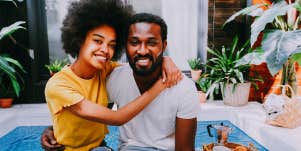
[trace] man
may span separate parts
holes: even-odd
[[[198,102],[198,98],[195,87],[193,82],[186,77],[175,86],[162,92],[154,101],[132,120],[120,127],[120,150],[129,151],[169,150],[190,151],[194,150],[194,142],[197,122],[196,118],[199,107]],[[130,21],[127,40],[127,51],[126,51],[130,66],[126,65],[118,68],[113,71],[107,81],[107,90],[111,101],[115,103],[120,107],[126,105],[129,101],[147,91],[161,75],[161,66],[163,53],[167,45],[167,27],[165,22],[159,17],[151,14],[141,13],[133,16]]]
[[[194,150],[194,142],[196,126],[196,118],[199,105],[195,87],[192,81],[186,77],[175,86],[169,89],[164,91],[147,107],[143,111],[130,121],[120,127],[120,150],[157,150]],[[113,71],[107,82],[107,88],[109,95],[109,99],[114,102],[120,107],[124,106],[128,101],[138,96],[149,89],[160,76],[162,59],[163,53],[167,45],[167,27],[165,22],[160,17],[150,14],[142,13],[134,15],[131,19],[128,30],[127,47],[126,51],[130,66],[126,66],[120,67]]]

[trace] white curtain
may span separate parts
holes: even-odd
[[[188,59],[197,57],[197,53],[198,45],[197,47],[198,33],[198,0],[162,0],[162,16],[166,22],[168,26],[168,36],[167,40],[168,44],[167,51],[168,55],[173,59],[178,67],[182,70],[188,70],[190,69],[187,62]]]

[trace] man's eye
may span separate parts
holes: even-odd
[[[148,41],[148,45],[153,46],[154,46],[158,43],[154,41],[150,41],[149,43]]]
[[[130,41],[130,44],[134,46],[138,45],[140,43],[137,41]]]

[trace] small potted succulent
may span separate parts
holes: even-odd
[[[201,62],[200,58],[190,58],[192,59],[188,59],[188,63],[191,69],[190,72],[191,70],[191,76],[193,81],[195,81],[195,82],[199,80],[202,70],[201,70],[203,66],[203,64]]]
[[[200,99],[200,103],[205,103],[208,95],[206,94],[208,90],[211,85],[211,81],[205,76],[201,76],[201,78],[196,82],[199,95]]]
[[[54,62],[48,65],[45,65],[45,67],[49,70],[50,76],[52,76],[56,73],[60,71],[67,63],[67,62],[66,60],[60,61],[62,60],[54,60],[56,61],[52,61]]]

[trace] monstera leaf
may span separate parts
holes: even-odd
[[[268,68],[271,74],[274,75],[279,71],[291,55],[295,54],[299,52],[301,48],[301,30],[292,31],[288,31],[274,30],[275,31],[270,31],[264,34],[264,38],[262,42],[262,47],[265,52],[264,53],[266,57],[266,62],[268,66]]]

